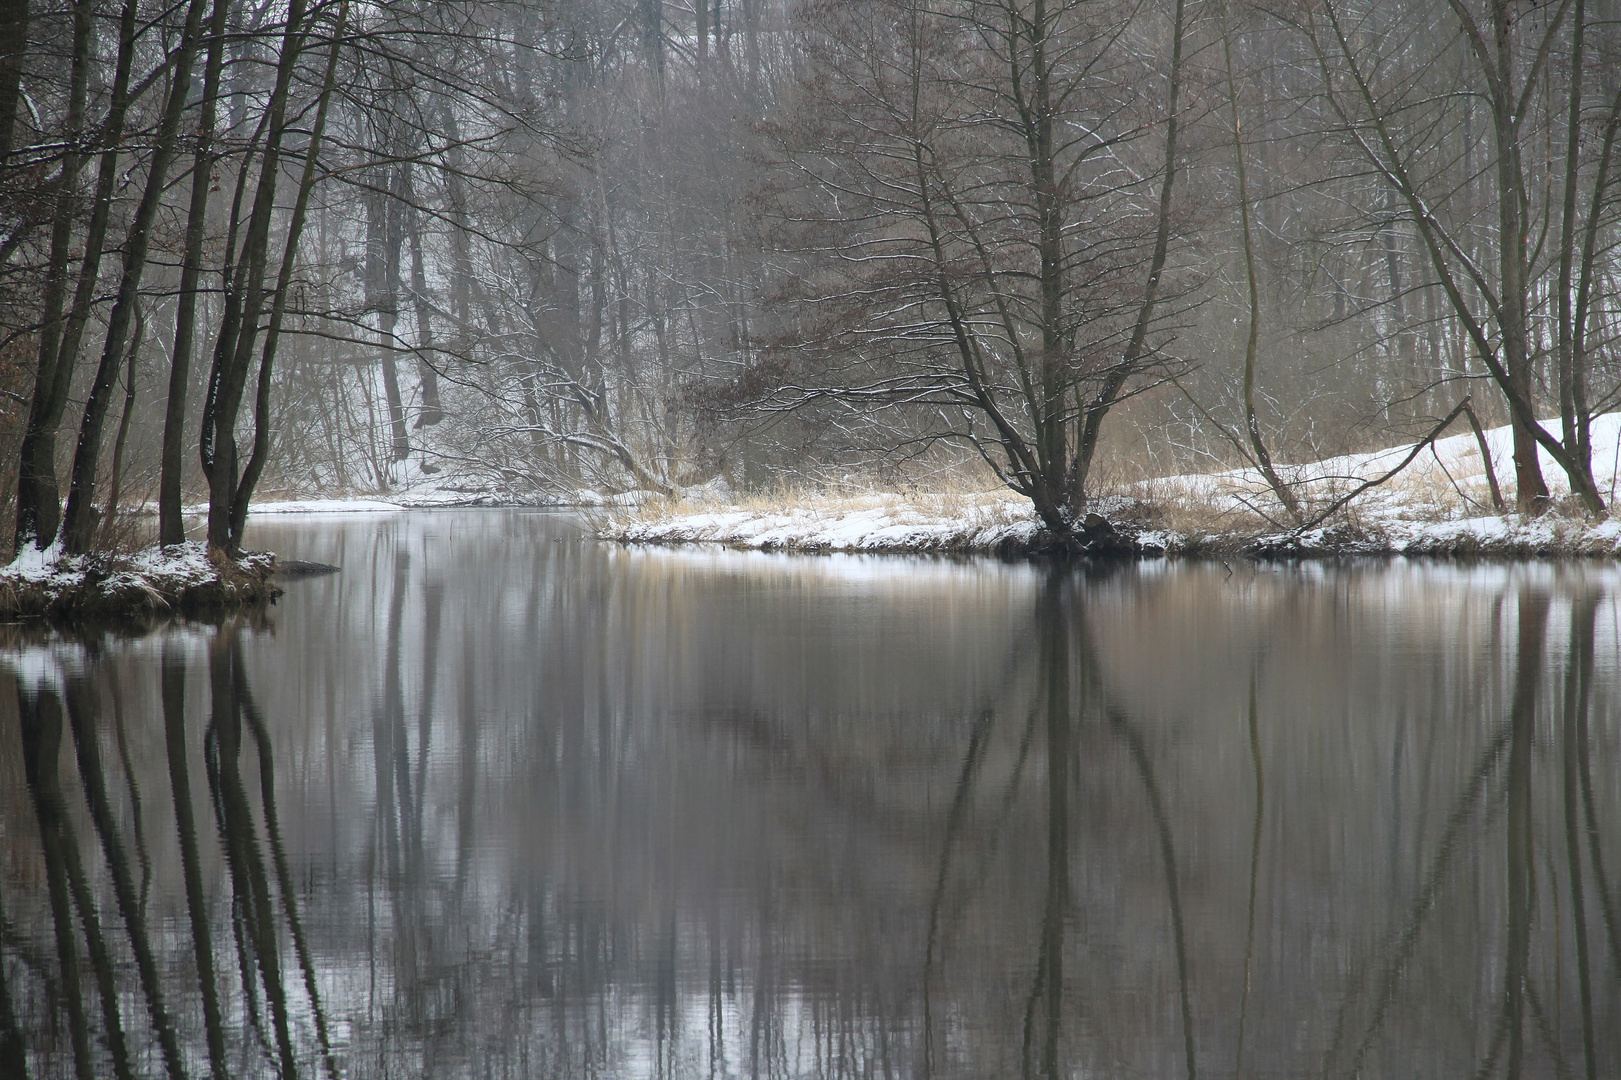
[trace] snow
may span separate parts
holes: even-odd
[[[1391,481],[1358,497],[1357,506],[1365,514],[1370,508],[1392,519],[1480,514],[1490,514],[1490,495],[1485,466],[1475,434],[1468,431],[1437,440]],[[1399,465],[1413,449],[1412,443],[1366,453],[1332,457],[1300,466],[1278,465],[1278,472],[1303,499],[1323,501],[1345,494],[1362,481],[1374,480]],[[1170,476],[1148,481],[1141,487],[1162,497],[1177,494],[1211,500],[1219,510],[1237,511],[1256,506],[1270,514],[1282,510],[1257,469],[1246,468],[1218,472]],[[1591,424],[1592,464],[1596,483],[1607,504],[1614,500],[1621,447],[1621,412],[1595,416]],[[1513,431],[1507,425],[1483,432],[1505,500],[1513,497]],[[1567,478],[1544,448],[1538,447],[1538,457],[1551,494],[1556,498],[1569,494]]]
[[[572,505],[586,507],[602,507],[607,506],[634,507],[663,498],[657,492],[646,490],[635,490],[614,494],[605,494],[592,489],[581,489],[575,491],[570,500]]]
[[[714,543],[764,550],[809,550],[839,552],[929,552],[989,550],[1005,543],[1027,545],[1034,541],[1040,526],[1012,494],[987,493],[965,497],[909,499],[892,495],[861,496],[819,506],[757,510],[734,508],[662,518],[613,530],[616,538],[635,543]]]
[[[1196,547],[1241,548],[1269,554],[1374,553],[1566,554],[1621,555],[1621,520],[1592,521],[1556,515],[1532,518],[1493,513],[1484,459],[1473,431],[1467,431],[1435,441],[1390,481],[1357,495],[1345,513],[1310,529],[1288,529],[1286,512],[1255,468],[1163,477],[1132,485],[1130,496],[1099,500],[1092,509],[1118,524],[1126,507],[1143,504],[1196,511],[1206,524],[1179,528],[1157,525],[1132,533],[1133,546],[1143,554],[1174,553]],[[660,544],[710,543],[750,549],[837,552],[974,552],[1027,550],[1042,531],[1029,503],[1004,490],[956,496],[874,494],[842,498],[813,497],[796,506],[751,508],[712,498],[652,505],[608,520],[601,535],[624,542]],[[1306,504],[1322,507],[1398,466],[1414,447],[1409,444],[1361,454],[1341,455],[1302,465],[1278,465],[1278,471]],[[1621,457],[1621,412],[1595,416],[1591,426],[1595,480],[1607,503],[1613,503]],[[1513,498],[1512,430],[1505,426],[1483,433],[1504,498]],[[1554,499],[1569,494],[1563,471],[1539,449],[1543,472]]]
[[[163,548],[149,548],[131,555],[110,559],[104,555],[66,556],[59,543],[42,551],[26,544],[11,563],[0,571],[0,581],[11,583],[45,583],[78,584],[91,571],[102,571],[106,582],[114,582],[122,578],[147,578],[156,576],[178,581],[199,582],[213,578],[218,572],[209,558],[206,544],[198,540]]]
[[[30,545],[24,545],[5,572],[20,582],[43,582],[56,575],[64,551],[60,538],[49,547],[43,550]]]
[[[80,556],[65,555],[59,545],[42,551],[26,545],[10,564],[0,569],[0,617],[16,617],[19,613],[55,610],[59,602],[80,603],[94,597],[123,597],[122,606],[160,610],[169,608],[196,588],[223,583],[228,577],[210,556],[206,542],[192,541],[164,548],[153,547],[125,556],[98,552]],[[273,555],[252,552],[241,559],[242,578],[249,579],[267,576]],[[242,584],[226,586],[242,595]]]
[[[397,513],[406,508],[398,503],[367,499],[315,499],[252,503],[251,515],[282,514],[340,514]]]

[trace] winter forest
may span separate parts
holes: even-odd
[[[1621,0],[0,0],[0,1080],[434,1077],[449,1080],[957,1080],[1012,1077],[1597,1080],[1621,1074]]]
[[[1621,13],[1608,0],[1155,0],[175,0],[3,0],[0,18],[0,481],[6,532],[17,544],[89,552],[153,527],[129,512],[156,506],[162,542],[184,537],[182,510],[206,506],[209,545],[238,551],[251,499],[416,489],[531,503],[724,484],[744,492],[854,477],[894,489],[977,478],[1018,492],[1048,529],[1066,530],[1092,499],[1153,476],[1244,466],[1266,481],[1255,506],[1285,525],[1314,519],[1327,501],[1301,489],[1286,464],[1510,424],[1513,456],[1486,470],[1498,510],[1606,512],[1613,486],[1597,479],[1592,423],[1621,396],[1617,348]]]

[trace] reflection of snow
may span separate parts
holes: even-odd
[[[914,591],[943,587],[981,586],[992,581],[999,590],[1033,590],[1044,579],[1041,571],[1029,562],[1005,563],[984,560],[954,561],[933,557],[918,557],[840,552],[813,559],[762,550],[731,550],[711,542],[673,547],[638,547],[626,549],[621,555],[634,563],[657,562],[661,569],[680,568],[712,575],[745,578],[780,584],[790,581],[819,585],[853,586],[859,590],[884,591],[897,588]]]
[[[16,652],[0,656],[0,660],[13,674],[20,690],[35,697],[45,688],[60,689],[63,683],[63,659],[67,660],[70,664],[79,662],[79,656],[62,657],[58,648],[43,646],[26,646]]]

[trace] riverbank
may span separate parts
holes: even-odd
[[[1512,479],[1512,434],[1507,426],[1484,432],[1485,451],[1472,433],[1437,440],[1409,462],[1413,444],[1278,468],[1305,510],[1305,525],[1298,525],[1255,469],[1242,469],[1163,477],[1126,485],[1089,505],[1078,540],[1081,552],[1100,556],[1305,558],[1356,555],[1398,555],[1508,558],[1621,556],[1621,520],[1580,517],[1569,505],[1557,467],[1544,456],[1543,467],[1556,501],[1553,513],[1525,518],[1499,509],[1500,484]],[[1008,557],[1036,555],[1064,548],[1039,522],[1028,501],[1004,489],[969,493],[823,492],[732,501],[714,496],[645,502],[634,508],[608,510],[598,522],[598,536],[628,544],[715,544],[767,551],[986,554]],[[1615,497],[1621,413],[1596,417],[1592,427],[1596,478],[1608,503]],[[1354,494],[1344,505],[1319,522],[1312,517]]]
[[[773,509],[711,508],[606,523],[598,535],[627,544],[679,545],[708,543],[747,549],[815,553],[984,554],[1015,557],[1048,553],[1059,547],[1030,512],[1011,506],[995,492],[976,497],[955,496],[948,499],[882,494],[819,501],[824,504]],[[1082,552],[1099,556],[1180,557],[1324,557],[1354,555],[1405,555],[1495,557],[1621,557],[1621,520],[1594,521],[1555,515],[1525,519],[1510,515],[1489,515],[1442,521],[1371,520],[1350,517],[1300,532],[1261,527],[1157,528],[1160,510],[1151,503],[1100,499],[1091,528],[1082,529]],[[947,513],[932,504],[948,501],[957,505]]]
[[[0,620],[93,618],[141,616],[162,613],[189,614],[253,606],[279,597],[281,590],[273,581],[275,558],[271,553],[249,553],[237,561],[211,553],[205,543],[194,541],[165,548],[151,548],[131,554],[96,553],[70,557],[57,548],[44,551],[28,548],[0,571]]]

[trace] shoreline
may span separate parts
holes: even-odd
[[[1305,530],[1169,525],[1160,520],[1177,509],[1121,497],[1097,500],[1073,546],[1058,542],[1017,499],[1001,493],[931,496],[869,493],[859,496],[809,498],[793,505],[708,505],[644,503],[640,508],[590,506],[554,507],[586,514],[588,536],[626,546],[673,547],[708,545],[735,549],[794,554],[924,555],[1021,559],[1313,561],[1346,558],[1421,558],[1451,560],[1621,559],[1621,519],[1590,520],[1549,513],[1532,519],[1510,514],[1423,521],[1400,518],[1346,518]],[[273,603],[284,592],[274,579],[336,568],[279,563],[272,552],[251,552],[234,561],[212,555],[200,540],[165,549],[153,547],[132,554],[65,557],[58,549],[26,552],[0,570],[0,623],[19,624],[205,615],[253,609]],[[256,507],[254,512],[308,516],[466,509],[452,506],[408,507],[368,500],[307,500]]]
[[[1621,558],[1621,519],[1593,521],[1550,514],[1525,520],[1515,515],[1490,515],[1439,521],[1338,521],[1304,530],[1258,529],[1175,529],[1133,519],[1144,512],[1090,514],[1074,548],[1061,544],[1032,517],[974,508],[950,516],[927,513],[896,499],[887,505],[816,511],[803,506],[746,510],[735,506],[695,512],[674,512],[639,520],[610,520],[596,530],[596,537],[631,546],[680,546],[706,544],[745,550],[808,554],[935,554],[1007,558],[1188,559],[1330,559],[1348,557],[1411,557],[1453,559]]]
[[[153,547],[128,555],[101,553],[66,557],[58,549],[25,551],[0,571],[0,622],[70,621],[96,619],[137,619],[166,614],[187,615],[249,609],[273,602],[283,591],[274,583],[276,556],[267,552],[248,552],[238,561],[212,555],[204,542],[192,541],[166,548]]]

